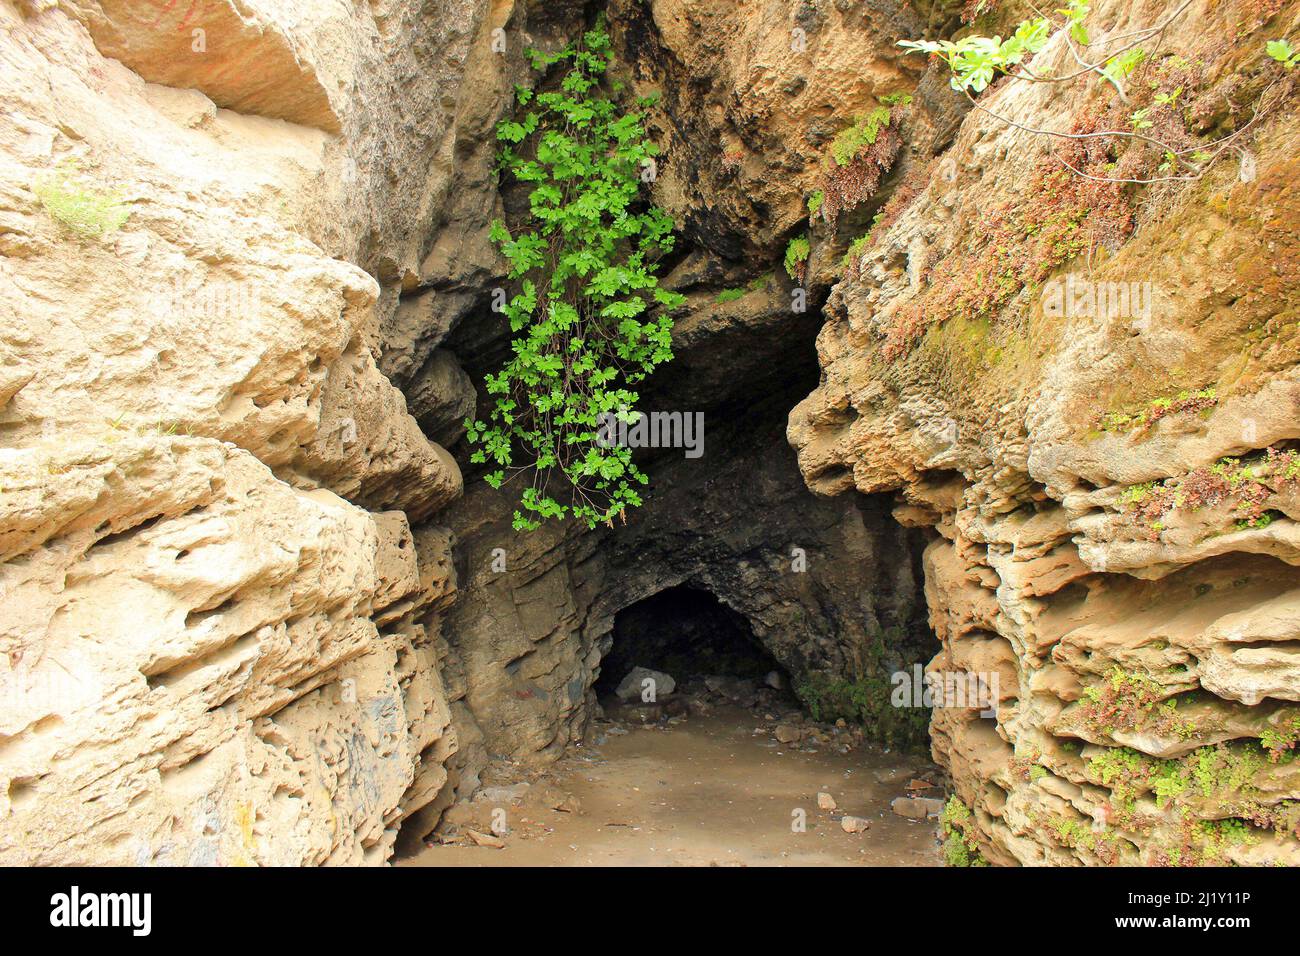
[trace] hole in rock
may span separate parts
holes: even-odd
[[[684,689],[709,677],[737,678],[753,682],[756,688],[768,687],[767,680],[784,690],[791,686],[787,673],[754,634],[748,620],[707,591],[684,585],[666,589],[619,612],[614,621],[611,647],[602,659],[595,689],[600,700],[617,702],[616,691],[632,669],[641,667],[671,675],[677,687]]]

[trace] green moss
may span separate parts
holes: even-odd
[[[857,118],[853,124],[836,135],[831,146],[831,155],[837,165],[846,166],[856,157],[860,150],[875,143],[881,129],[889,126],[891,119],[890,107],[881,105],[865,116]]]
[[[900,92],[889,94],[878,97],[878,102],[883,106],[889,107],[898,106],[909,106],[914,98],[911,94]]]
[[[867,232],[854,239],[850,244],[840,263],[840,270],[842,274],[848,272],[852,273],[856,272],[856,262],[867,249],[871,235],[870,227]],[[876,214],[876,220],[880,219],[880,213]]]
[[[1014,369],[1014,374],[1024,374],[1034,362],[1028,337],[1020,330],[1011,326],[995,327],[988,318],[957,317],[941,324],[930,325],[923,334],[917,352],[946,393],[955,398],[969,396],[972,391],[986,387],[994,378],[989,375],[990,370],[1008,367]]]
[[[1213,386],[1202,389],[1181,391],[1176,396],[1156,398],[1134,414],[1110,413],[1103,418],[1100,425],[1101,431],[1113,433],[1143,432],[1152,426],[1159,419],[1184,412],[1196,412],[1207,414],[1218,402],[1217,391]]]
[[[743,288],[729,288],[722,291],[717,295],[715,301],[719,304],[723,304],[737,300],[746,295],[747,290]]]
[[[928,744],[929,708],[921,706],[894,706],[891,700],[893,690],[888,669],[883,662],[886,645],[897,645],[900,634],[897,628],[878,629],[868,638],[864,670],[850,678],[815,672],[796,682],[793,689],[816,721],[832,721],[840,719],[861,725],[870,738],[886,746],[912,750],[923,750]]]
[[[808,238],[802,236],[791,239],[787,246],[784,258],[784,266],[788,274],[797,280],[801,278],[802,264],[806,262],[810,253],[810,246]]]
[[[815,217],[821,208],[825,200],[825,191],[821,189],[817,189],[807,200],[807,206],[810,216]]]
[[[100,239],[116,233],[131,215],[130,207],[123,201],[121,191],[99,192],[84,185],[75,178],[77,167],[72,164],[65,164],[56,171],[38,178],[32,188],[48,215],[81,238]]]

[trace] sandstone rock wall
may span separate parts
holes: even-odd
[[[651,406],[710,415],[705,459],[655,458],[650,506],[623,528],[512,534],[505,500],[476,481],[465,500],[456,455],[477,382],[508,346],[490,291],[503,280],[486,228],[513,200],[495,188],[493,128],[517,83],[531,83],[522,49],[559,47],[595,9],[567,3],[10,0],[0,7],[0,863],[381,863],[472,789],[486,751],[546,759],[581,738],[615,614],[647,596],[688,581],[737,609],[794,677],[861,675],[881,627],[899,629],[888,668],[921,654],[917,564],[940,649],[931,670],[999,676],[996,716],[955,706],[934,715],[933,754],[951,773],[959,802],[948,818],[966,855],[997,863],[1295,862],[1300,805],[1291,753],[1300,736],[1297,309],[1295,82],[1262,54],[1263,40],[1295,31],[1297,3],[1199,0],[1163,34],[1156,88],[1179,93],[1192,131],[1233,139],[1206,177],[1121,191],[1063,179],[1042,136],[998,120],[947,92],[942,69],[899,55],[898,38],[952,33],[960,3],[609,3],[621,79],[662,96],[649,122],[665,151],[652,194],[680,220],[683,242],[665,284],[689,295],[675,362],[646,393]],[[807,219],[835,134],[902,92],[914,96],[876,190],[835,221]],[[1101,84],[1002,84],[980,101],[1022,127],[1130,121]],[[1044,282],[1065,277],[1138,292],[1124,312],[1050,309]],[[1173,3],[1098,0],[1091,14],[1104,34],[1158,23]],[[791,236],[809,236],[808,311],[795,311],[781,252]],[[798,471],[771,426],[814,383],[803,355],[832,282],[817,349],[821,383],[788,417]],[[1035,62],[1063,72],[1069,55],[1058,39]],[[880,213],[880,223],[850,262],[843,251]]]
[[[364,4],[241,2],[123,3],[103,1],[0,4],[0,436],[0,863],[380,863],[390,855],[399,821],[436,801],[457,764],[458,736],[449,726],[458,695],[439,622],[455,591],[450,535],[429,521],[462,491],[456,462],[424,435],[379,367],[380,331],[428,249],[433,215],[446,200],[465,58],[514,11],[510,4],[392,2]]]
[[[748,619],[755,635],[800,685],[818,677],[852,680],[879,664],[888,672],[922,658],[931,639],[923,633],[919,567],[912,562],[925,541],[921,532],[903,529],[890,519],[885,502],[863,496],[821,501],[805,492],[789,451],[780,447],[780,427],[726,428],[717,417],[702,458],[671,457],[652,463],[653,502],[616,529],[543,529],[526,536],[511,531],[509,499],[476,482],[451,517],[460,546],[457,560],[462,592],[449,617],[447,634],[465,670],[466,700],[492,751],[524,759],[549,759],[583,738],[596,703],[593,689],[618,611],[681,583],[705,590]],[[886,629],[893,635],[886,662],[876,659],[877,643]]]
[[[832,139],[846,124],[878,107],[880,97],[913,90],[926,64],[903,56],[895,40],[920,33],[934,15],[931,3],[738,2],[729,0],[658,0],[650,4],[614,0],[607,9],[638,94],[660,96],[648,119],[666,145],[654,198],[709,250],[729,258],[770,258],[808,215],[806,201],[816,189]]]
[[[1297,862],[1299,776],[1290,758],[1300,725],[1293,654],[1300,614],[1294,452],[1300,429],[1298,379],[1295,82],[1262,53],[1265,40],[1295,29],[1297,4],[1196,3],[1161,36],[1160,52],[1140,81],[1167,92],[1179,86],[1186,121],[1210,138],[1233,135],[1231,151],[1203,177],[1171,182],[1151,164],[1152,186],[1116,188],[1069,174],[1048,155],[1070,149],[1030,130],[1087,131],[1094,120],[1123,123],[1146,99],[1105,112],[1115,100],[1106,85],[1001,82],[982,97],[915,197],[890,214],[851,277],[834,287],[818,344],[823,382],[790,415],[789,435],[810,488],[822,493],[898,491],[900,521],[935,527],[943,536],[926,551],[926,590],[941,648],[931,671],[1000,675],[996,717],[956,706],[935,711],[933,754],[952,774],[958,798],[950,827],[987,862],[1041,864]],[[1137,30],[1168,18],[1175,3],[1093,3],[1094,36]],[[1134,291],[1120,307],[1059,306],[1050,281],[1068,277],[1081,289]],[[1073,62],[1059,37],[1033,62],[1041,74],[1063,76]],[[1031,237],[1067,220],[1086,243],[1030,248]]]

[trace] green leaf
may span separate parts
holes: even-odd
[[[627,486],[647,481],[631,464],[631,450],[599,444],[600,414],[634,406],[638,396],[626,386],[643,379],[656,365],[672,359],[672,318],[666,313],[685,304],[683,295],[657,286],[655,257],[673,248],[675,223],[666,212],[643,202],[641,162],[659,151],[647,138],[640,114],[624,110],[606,76],[612,47],[602,21],[576,43],[555,54],[527,53],[539,69],[567,63],[566,74],[540,94],[521,86],[515,89],[516,114],[498,123],[500,177],[530,184],[528,210],[519,220],[491,222],[488,236],[509,262],[508,277],[520,286],[502,310],[511,330],[510,352],[501,367],[485,375],[484,385],[493,404],[487,422],[466,422],[472,464],[495,467],[483,477],[492,487],[505,488],[506,469],[532,473],[519,482],[519,504],[511,519],[516,530],[534,530],[545,521],[572,518],[590,524],[611,521],[642,502]]]

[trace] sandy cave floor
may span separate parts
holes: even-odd
[[[472,804],[486,831],[494,810],[510,829],[501,836],[505,847],[432,844],[396,864],[406,866],[539,866],[556,865],[709,866],[940,865],[935,820],[912,821],[891,812],[890,804],[915,778],[937,779],[935,768],[922,757],[862,746],[845,754],[832,749],[802,750],[778,743],[749,709],[728,707],[669,723],[605,723],[602,743],[578,750],[542,774],[533,774],[527,787],[490,788]],[[846,833],[839,822],[845,813],[871,820],[866,832]],[[817,793],[828,792],[838,805],[835,810],[818,810]],[[796,809],[806,810],[806,832],[791,831]]]

